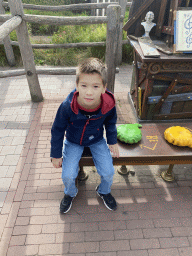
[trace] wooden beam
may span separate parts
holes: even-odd
[[[8,63],[11,66],[15,66],[16,63],[13,50],[10,39],[9,34],[8,36],[4,38],[3,42],[6,56]],[[2,5],[2,1],[4,0],[0,0],[0,15],[3,14],[5,14],[5,11],[3,6]],[[0,24],[1,26],[1,22]]]
[[[129,28],[129,27],[133,25],[140,17],[147,9],[154,1],[155,0],[146,0],[138,9],[135,15],[130,19],[128,21],[124,26],[123,28],[126,32]]]
[[[5,22],[13,17],[11,16],[13,15],[7,14],[1,14],[0,17],[0,22]]]
[[[107,28],[106,48],[106,55],[105,60],[107,68],[107,88],[112,92],[114,92],[115,75],[115,71],[117,62],[117,56],[118,42],[120,30],[120,23],[121,9],[119,5],[109,5],[107,8],[107,21],[108,19]]]
[[[30,91],[32,101],[37,102],[39,102],[43,100],[43,96],[41,90],[38,78],[36,72],[34,60],[33,52],[29,38],[28,32],[27,25],[25,21],[24,20],[16,30],[17,36],[23,63],[27,76],[28,83]],[[22,4],[21,0],[17,0],[17,1],[13,0],[9,0],[9,4],[12,16],[18,15],[22,17],[24,16]]]
[[[21,24],[22,20],[23,19],[19,16],[15,16],[13,17],[9,20],[4,23],[0,26],[0,41],[4,40],[5,36],[6,37],[15,29]]]
[[[157,23],[156,28],[156,34],[158,37],[161,36],[162,28],[164,21],[164,17],[167,4],[167,0],[161,0],[161,5],[160,9]]]
[[[39,24],[58,25],[81,25],[94,24],[98,24],[107,23],[108,21],[107,17],[96,17],[92,16],[72,17],[54,16],[40,15],[34,15],[24,14],[23,16],[23,20],[27,22],[31,22]]]
[[[76,67],[72,67],[60,68],[56,67],[52,68],[42,67],[36,67],[36,72],[37,74],[46,75],[76,75]],[[0,78],[2,78],[16,76],[26,75],[26,73],[25,69],[14,69],[16,70],[12,70],[0,71]],[[119,68],[116,68],[115,73],[119,73]]]
[[[52,49],[63,48],[65,49],[70,48],[74,48],[89,47],[106,46],[106,42],[87,42],[83,43],[77,43],[61,44],[31,44],[32,48],[37,49]],[[16,41],[11,41],[11,45],[18,46],[19,46],[18,42]],[[127,40],[122,40],[122,44],[129,44],[129,41]],[[2,44],[1,41],[0,44]]]
[[[93,3],[77,4],[63,5],[55,6],[39,5],[27,4],[23,4],[23,9],[39,10],[44,11],[70,11],[81,10],[83,11],[87,9],[100,9],[107,8],[108,5],[113,4],[118,4],[118,2],[111,2],[109,3]],[[3,2],[3,6],[6,7],[8,7],[8,3],[7,2]],[[126,5],[128,7],[132,6],[131,5],[131,2],[127,2]]]

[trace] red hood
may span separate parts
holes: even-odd
[[[104,114],[105,114],[111,110],[115,105],[115,100],[114,95],[110,92],[106,90],[104,94],[101,95],[101,113]],[[78,106],[77,101],[78,92],[76,91],[75,91],[72,99],[71,104],[72,111],[76,114],[78,114],[79,110]]]

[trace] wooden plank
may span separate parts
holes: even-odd
[[[164,102],[164,103],[161,108],[160,113],[161,114],[167,114],[171,113],[171,111],[173,103],[171,102]]]
[[[147,115],[148,108],[147,104],[147,100],[149,96],[150,95],[151,95],[153,89],[153,85],[154,81],[150,79],[151,80],[147,79],[145,81],[145,88],[143,96],[142,107],[141,119],[146,119]]]
[[[167,4],[167,0],[161,0],[161,5],[159,13],[158,20],[156,26],[156,35],[159,37],[161,34],[162,27],[164,22],[164,17]]]
[[[184,101],[192,101],[192,93],[184,93],[182,94],[178,94],[170,95],[166,98],[164,102],[169,102]],[[158,103],[161,99],[163,97],[159,96],[150,96],[152,97],[148,97],[148,99],[147,104],[151,104]]]
[[[167,46],[165,42],[163,41],[157,40],[153,40],[153,44],[155,45],[158,50],[168,55],[172,55],[173,54],[173,50]]]
[[[126,23],[123,28],[126,32],[130,27],[131,26],[132,26],[140,17],[147,9],[153,2],[155,0],[146,0],[138,9],[136,13],[133,17],[129,19],[127,23]]]
[[[143,53],[144,57],[152,57],[159,58],[160,56],[159,52],[158,51],[150,38],[146,37],[140,37],[142,38],[138,38],[138,41]]]
[[[176,164],[192,164],[192,150],[188,147],[181,147],[175,146],[167,142],[164,138],[164,132],[168,127],[173,126],[180,126],[187,127],[192,130],[192,122],[175,122],[173,123],[158,123],[142,124],[141,133],[142,131],[142,137],[141,141],[136,144],[129,144],[121,143],[119,140],[118,143],[120,154],[120,158],[113,158],[113,165],[153,165]],[[83,157],[80,161],[80,166],[92,166],[94,165],[92,157]]]
[[[175,113],[165,114],[167,115],[162,114],[154,115],[153,120],[166,120],[181,119],[188,119],[190,118],[191,120],[192,116],[192,113],[190,112],[182,112],[180,113]]]
[[[178,54],[168,55],[161,52],[160,53],[160,58],[155,58],[145,57],[144,58],[143,53],[138,42],[139,41],[134,40],[130,40],[128,36],[128,39],[136,52],[142,63],[147,63],[160,62],[164,62],[166,64],[171,62],[174,63],[178,63],[178,60],[180,63],[185,62],[192,63],[192,54],[180,54],[178,58]],[[186,73],[187,71],[187,70],[185,71]],[[189,73],[190,71],[190,70],[188,71]]]
[[[156,114],[160,109],[166,99],[171,91],[173,90],[174,86],[178,83],[177,79],[174,79],[171,83],[167,89],[164,93],[163,95],[157,104],[154,109],[154,112],[152,113]]]

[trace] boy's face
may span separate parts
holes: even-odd
[[[78,103],[83,107],[87,109],[93,109],[99,106],[101,102],[101,94],[105,93],[106,88],[107,87],[103,85],[102,79],[100,75],[96,73],[92,73],[94,74],[81,74],[79,77],[79,81],[77,85],[76,84],[76,88],[79,93],[79,95],[77,99]]]

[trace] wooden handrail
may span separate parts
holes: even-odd
[[[108,3],[93,3],[75,4],[65,5],[55,6],[39,5],[27,4],[23,4],[23,8],[26,9],[36,10],[47,11],[74,11],[78,10],[93,9],[106,9],[108,5],[115,4],[120,4],[117,2],[112,2]],[[8,2],[4,2],[2,3],[3,7],[9,7]],[[128,2],[126,6],[129,7],[131,6],[131,2]]]

